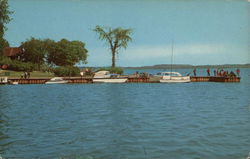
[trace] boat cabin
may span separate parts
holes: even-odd
[[[157,73],[156,76],[183,76],[178,72],[160,72],[162,73]]]
[[[99,71],[94,74],[94,78],[111,78],[111,75],[109,71]]]

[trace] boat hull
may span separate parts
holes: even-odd
[[[49,82],[45,82],[45,84],[64,84],[69,82],[67,81],[57,81],[55,82],[51,81],[47,81]]]
[[[128,79],[126,78],[94,78],[93,81],[95,83],[123,83],[127,82]]]
[[[192,81],[188,80],[170,80],[162,79],[161,81],[160,79],[160,83],[188,83]]]
[[[165,76],[167,77],[162,76],[164,77],[159,81],[162,83],[187,83],[191,82],[190,76],[183,76],[173,77]]]

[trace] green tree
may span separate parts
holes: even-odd
[[[12,10],[11,12],[9,9],[8,1],[6,0],[0,0],[0,54],[2,54],[3,49],[8,46],[9,46],[8,42],[4,39],[4,33],[7,29],[6,24],[10,22],[11,19],[9,15],[12,14]]]
[[[132,35],[132,29],[128,29],[118,28],[113,29],[109,27],[110,28],[103,28],[99,26],[95,26],[97,27],[94,30],[95,32],[99,34],[99,39],[101,40],[105,40],[109,45],[111,50],[112,56],[112,67],[113,67],[117,66],[115,64],[116,54],[118,54],[119,49],[123,48],[126,49],[129,41],[132,41],[132,39],[130,36],[131,33]]]
[[[60,66],[72,66],[80,62],[87,63],[87,54],[88,50],[85,48],[85,44],[83,42],[79,41],[69,41],[65,39],[60,40],[60,41],[53,44],[49,46],[48,63]],[[49,40],[48,43],[50,43]]]
[[[8,41],[3,38],[0,37],[0,57],[2,55],[4,48],[9,47],[9,45]]]
[[[45,63],[45,58],[48,51],[48,50],[45,44],[46,41],[44,40],[36,39],[32,37],[32,38],[27,41],[22,43],[22,47],[25,51],[22,55],[22,60],[25,62],[29,62],[34,63],[38,65],[38,69],[40,70],[40,66]]]

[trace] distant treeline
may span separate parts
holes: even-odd
[[[208,68],[250,68],[250,64],[232,64],[216,65],[194,65],[180,64],[176,64],[171,66],[170,64],[162,64],[158,65],[149,66],[133,67],[125,67],[123,68],[132,69],[171,69],[172,66],[172,69],[188,69],[199,68],[203,69]]]

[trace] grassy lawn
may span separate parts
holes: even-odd
[[[24,72],[20,72],[8,70],[0,70],[0,76],[6,76],[16,78],[20,78],[23,73]],[[54,77],[54,74],[49,72],[34,71],[30,73],[30,78],[37,77],[35,78],[40,77]],[[9,76],[8,74],[9,72]]]

